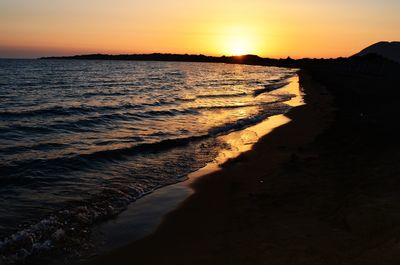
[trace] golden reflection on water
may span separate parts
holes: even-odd
[[[224,136],[220,136],[219,139],[228,144],[231,148],[227,149],[223,149],[212,163],[210,163],[205,167],[189,175],[190,182],[196,178],[209,173],[219,170],[221,165],[228,160],[237,157],[242,153],[251,150],[254,144],[262,137],[273,131],[275,129],[285,124],[289,123],[292,120],[283,114],[269,117],[269,118],[255,125],[240,131],[236,131]],[[300,89],[298,76],[290,78],[290,83],[286,86],[274,92],[294,95],[296,95],[289,100],[284,103],[293,107],[304,105],[303,95]]]

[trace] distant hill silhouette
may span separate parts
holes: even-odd
[[[374,44],[364,49],[360,52],[355,55],[356,56],[362,56],[370,54],[376,54],[397,62],[400,63],[400,42],[386,42],[382,41]]]
[[[57,57],[43,57],[39,59],[74,60],[112,60],[135,61],[165,61],[188,62],[202,62],[215,63],[240,64],[270,66],[310,69],[332,69],[332,71],[341,71],[345,74],[366,75],[397,75],[400,71],[400,57],[398,61],[394,60],[393,55],[390,60],[385,56],[376,52],[369,52],[374,45],[349,58],[321,59],[313,58],[293,59],[289,57],[285,59],[281,59],[263,58],[256,55],[230,56],[220,56],[220,57],[192,54],[167,54],[163,53],[141,54],[122,54],[118,55],[100,54],[92,54]],[[390,54],[399,55],[399,50],[392,48]],[[395,46],[400,47],[399,42],[389,44]],[[382,49],[386,51],[390,49]]]
[[[80,60],[117,60],[140,61],[166,61],[189,62],[201,62],[222,63],[239,64],[262,65],[276,66],[295,67],[294,60],[289,57],[285,59],[279,59],[263,58],[256,55],[228,56],[223,56],[219,57],[202,55],[184,54],[155,53],[149,54],[122,54],[118,55],[100,54],[94,54],[80,55],[56,57],[43,57],[39,59],[57,59]]]

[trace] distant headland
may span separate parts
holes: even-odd
[[[369,54],[377,54],[382,56],[386,58],[398,62],[396,63],[400,63],[400,42],[386,42],[382,41],[374,44],[364,49],[356,55],[361,56]]]
[[[240,64],[270,66],[296,68],[322,67],[327,66],[337,68],[341,68],[345,62],[346,67],[350,67],[353,72],[357,72],[365,74],[376,74],[388,70],[399,69],[400,65],[400,42],[379,42],[348,58],[343,57],[332,59],[319,59],[313,58],[293,59],[289,57],[282,59],[264,58],[256,55],[228,56],[222,56],[218,57],[212,56],[188,54],[169,54],[162,53],[140,54],[122,54],[118,55],[100,54],[92,54],[56,57],[43,57],[38,59],[46,60],[51,59],[74,60],[112,60],[135,61],[164,61],[187,62],[202,62],[215,63]]]
[[[43,57],[39,59],[57,59],[80,60],[116,60],[139,61],[165,61],[188,62],[198,62],[221,63],[247,64],[258,65],[285,66],[289,67],[295,65],[296,60],[294,60],[289,57],[285,59],[279,59],[263,58],[259,56],[255,55],[229,56],[222,56],[218,57],[199,54],[200,55],[188,54],[181,54],[159,53],[153,53],[149,54],[122,54],[118,55],[100,54],[94,54],[80,55],[56,57]]]
[[[41,59],[55,59],[78,60],[114,60],[137,61],[165,61],[188,62],[203,62],[216,63],[239,64],[259,65],[270,66],[287,67],[300,68],[314,63],[335,62],[340,62],[344,60],[350,61],[355,63],[360,62],[365,63],[366,61],[372,63],[380,61],[390,61],[400,63],[400,42],[379,42],[364,49],[358,53],[348,58],[343,57],[332,59],[319,59],[313,58],[293,59],[289,57],[282,59],[264,58],[253,54],[238,56],[223,56],[217,57],[213,56],[190,54],[150,53],[152,54],[122,54],[118,55],[100,54],[92,54],[68,56],[46,57],[38,58]]]

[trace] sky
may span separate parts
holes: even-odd
[[[223,55],[256,54],[264,57],[283,58],[290,56],[294,58],[310,57],[311,58],[349,56],[374,43],[382,40],[391,41],[400,40],[400,0],[225,0],[0,0],[0,58],[31,58],[43,56],[97,53],[119,54],[124,53],[151,53],[155,52],[201,54],[218,56]]]

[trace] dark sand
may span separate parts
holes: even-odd
[[[185,265],[194,264],[237,265],[277,264],[400,264],[400,153],[397,126],[397,104],[399,93],[393,94],[394,88],[382,94],[380,86],[399,85],[393,81],[383,78],[343,74],[330,71],[320,72],[310,69],[300,75],[301,84],[306,93],[306,105],[292,109],[288,115],[293,121],[278,128],[260,140],[253,149],[225,165],[223,170],[200,178],[192,184],[196,192],[177,209],[169,214],[163,223],[154,234],[95,260],[92,264],[180,264]]]

